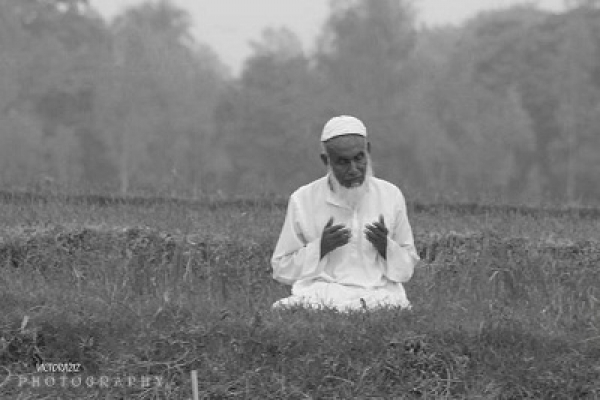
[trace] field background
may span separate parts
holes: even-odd
[[[534,5],[496,7],[453,26],[425,26],[410,0],[332,0],[312,43],[305,42],[287,26],[267,26],[259,36],[246,38],[251,50],[235,74],[223,63],[219,49],[208,46],[182,1],[138,1],[108,20],[87,0],[0,0],[0,399],[187,399],[191,397],[190,371],[198,370],[201,398],[312,399],[350,398],[593,399],[600,398],[600,254],[599,209],[573,210],[496,206],[488,202],[600,204],[600,0],[570,0],[556,13]],[[401,187],[410,200],[440,201],[437,205],[410,203],[410,216],[422,260],[407,288],[413,311],[390,309],[341,315],[333,311],[271,310],[271,303],[290,292],[271,278],[270,258],[284,219],[286,198],[239,199],[231,196],[285,195],[324,174],[319,137],[327,120],[342,113],[359,117],[368,128],[375,174]],[[166,385],[152,387],[70,388],[17,386],[18,378],[36,378],[36,366],[41,362],[83,364],[83,377],[160,375]],[[75,195],[85,190],[110,193],[210,198],[197,202],[179,199]]]
[[[406,288],[414,310],[391,309],[345,314],[304,310],[272,311],[270,305],[290,290],[272,280],[269,261],[285,215],[285,199],[189,202],[165,199],[118,201],[114,199],[88,197],[14,196],[4,193],[0,205],[0,383],[0,399],[120,398],[191,399],[190,370],[198,370],[201,398],[289,398],[294,399],[361,398],[600,399],[600,236],[597,211],[465,205],[429,206],[410,204],[410,218],[422,261]],[[17,387],[17,376],[34,376],[36,359],[48,362],[81,362],[85,376],[160,375],[167,384],[149,389],[119,387],[103,388]]]

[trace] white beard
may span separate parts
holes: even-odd
[[[368,187],[368,181],[373,175],[370,158],[368,158],[365,178],[360,185],[348,188],[341,185],[341,184],[335,176],[330,165],[328,165],[329,182],[330,180],[332,187],[334,193],[353,210],[356,210],[367,191]]]

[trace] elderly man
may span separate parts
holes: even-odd
[[[280,282],[292,285],[292,295],[275,303],[274,308],[298,305],[302,306],[335,308],[341,311],[389,306],[410,307],[403,285],[412,277],[415,266],[419,259],[415,249],[412,231],[407,216],[405,200],[400,190],[393,184],[373,177],[370,156],[370,144],[367,140],[367,131],[362,121],[350,116],[338,116],[327,122],[321,136],[323,151],[320,157],[329,170],[326,176],[300,188],[291,195],[284,224],[272,259],[273,277]]]

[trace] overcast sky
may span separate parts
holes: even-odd
[[[328,11],[329,0],[171,0],[177,5],[189,11],[192,16],[195,28],[194,32],[199,40],[208,44],[217,52],[224,63],[231,67],[236,74],[242,62],[250,53],[249,41],[258,39],[262,30],[266,27],[287,26],[301,38],[308,51],[316,36],[320,31]],[[504,7],[525,2],[517,0],[413,0],[420,21],[429,26],[443,24],[458,24],[480,11]],[[145,0],[90,0],[92,5],[106,17],[110,18],[128,6],[141,3]],[[530,2],[549,10],[560,10],[565,0],[539,0]]]

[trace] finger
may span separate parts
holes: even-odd
[[[324,234],[331,234],[336,232],[344,227],[343,225],[336,225],[328,227],[327,227],[323,229]]]
[[[387,235],[388,231],[388,229],[383,225],[379,222],[375,222],[373,225],[376,229],[380,231],[382,234]]]
[[[378,224],[379,225],[383,228],[383,230],[387,232],[387,228],[385,222],[383,214],[380,214]]]
[[[348,238],[351,237],[351,231],[348,229],[341,229],[343,230],[339,230],[333,233],[330,233],[330,237],[337,239],[337,238],[348,237]]]
[[[332,226],[334,221],[334,219],[332,216],[328,221],[325,227],[325,229],[326,229]]]
[[[341,247],[349,243],[349,238],[347,237],[343,237],[345,238],[342,238],[337,241],[337,246],[335,247]]]
[[[335,239],[335,243],[337,243],[339,245],[345,244],[349,242],[350,238],[349,236],[341,236],[336,238]]]
[[[328,228],[327,231],[330,234],[334,234],[341,231],[346,230],[344,225],[343,225],[339,224],[341,225],[336,225]]]
[[[376,230],[367,230],[369,231],[365,231],[365,233],[367,237],[370,241],[383,241],[385,238],[385,236],[380,232]]]
[[[368,234],[374,235],[375,229],[373,226],[369,225],[367,227],[366,225],[365,231],[364,229],[365,234],[370,235]]]
[[[379,221],[373,223],[371,226],[378,230],[387,235],[388,231],[388,230],[384,223],[383,225],[381,222],[381,218]]]
[[[379,235],[384,235],[385,233],[379,226],[371,225],[367,225],[366,227],[366,231],[371,232],[374,234]]]
[[[374,232],[370,231],[365,231],[365,234],[368,240],[372,242],[375,240],[377,240],[377,236]]]
[[[329,244],[332,249],[336,249],[347,244],[350,241],[346,238],[338,238],[336,239],[331,241],[330,244]]]
[[[349,242],[350,238],[349,236],[341,235],[337,236],[330,236],[326,238],[326,244],[335,248],[339,247],[339,246],[348,242]]]

